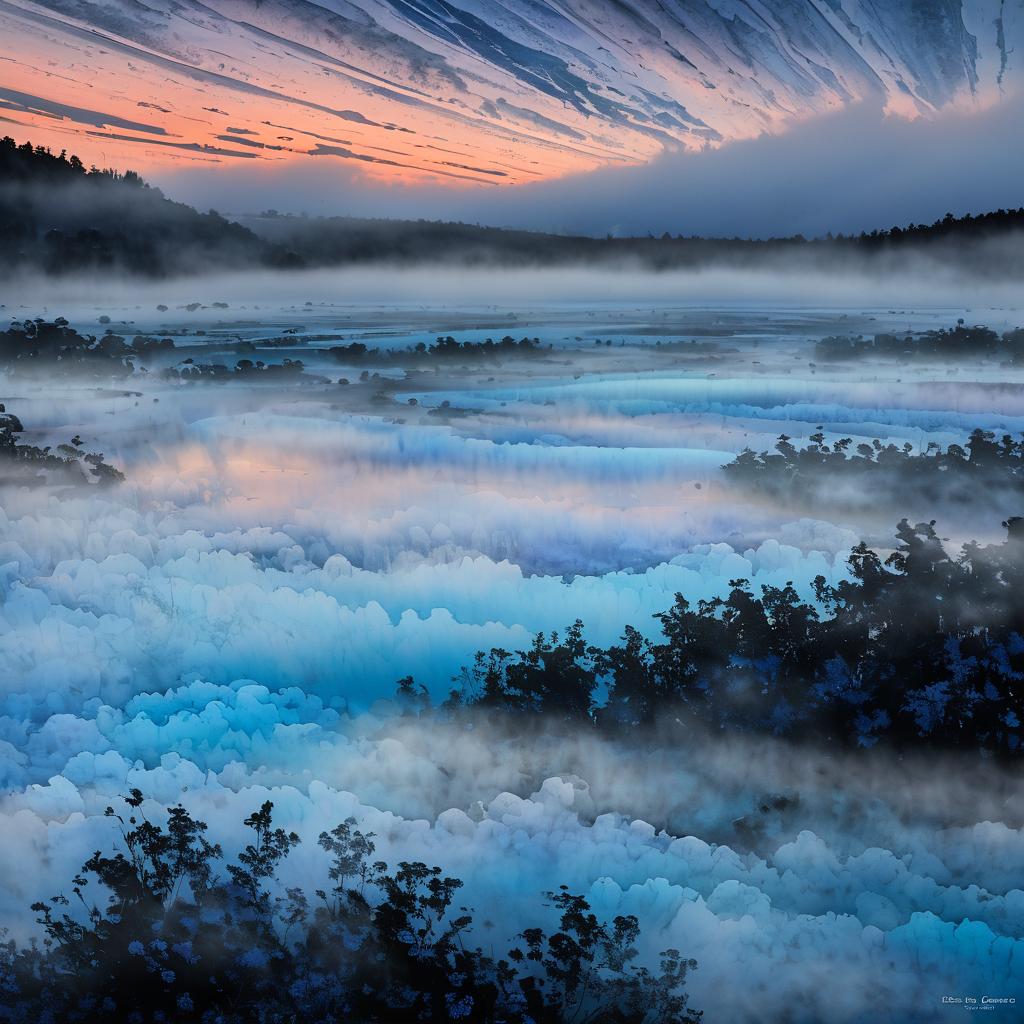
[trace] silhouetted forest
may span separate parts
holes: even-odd
[[[1009,757],[1020,754],[1024,725],[1024,518],[1008,520],[1006,541],[992,545],[967,544],[958,557],[947,551],[932,523],[898,523],[896,549],[886,558],[861,542],[848,557],[849,578],[834,585],[821,576],[814,579],[815,603],[803,602],[793,586],[762,586],[757,594],[746,579],[733,579],[728,596],[693,604],[679,593],[672,608],[659,615],[661,637],[651,641],[629,625],[618,643],[605,649],[589,646],[579,620],[561,634],[539,634],[528,651],[482,651],[460,677],[442,711],[457,715],[467,708],[488,710],[512,724],[533,722],[589,724],[616,734],[674,721],[684,738],[687,728],[766,732],[795,739],[867,747],[877,744],[992,751]],[[427,695],[409,677],[400,683],[401,698],[427,711]]]
[[[78,158],[4,137],[0,141],[0,267],[14,268],[37,267],[51,274],[103,270],[150,276],[190,272],[212,267],[285,267],[300,264],[300,259],[213,211],[202,215],[189,206],[166,199],[160,190],[147,185],[136,172],[85,167]]]
[[[448,222],[281,215],[273,211],[231,222],[212,210],[204,214],[168,199],[134,172],[85,167],[78,158],[7,137],[0,139],[0,267],[38,267],[54,274],[97,269],[152,276],[217,268],[325,266],[373,262],[468,262],[512,266],[626,262],[653,269],[718,264],[754,266],[783,257],[799,266],[820,267],[825,260],[873,260],[884,254],[921,253],[975,272],[1015,273],[1024,269],[1020,248],[989,250],[987,244],[1024,233],[1024,208],[958,217],[949,214],[930,225],[915,224],[855,235],[807,239],[802,236],[764,239],[711,238],[664,233],[659,236],[591,238]]]
[[[957,217],[950,213],[930,224],[910,224],[904,227],[894,226],[888,229],[874,230],[853,236],[857,243],[866,248],[881,248],[912,244],[949,241],[963,242],[1024,231],[1024,207],[1014,209],[1001,209],[980,214]]]
[[[172,338],[136,335],[130,341],[109,329],[101,337],[79,334],[62,316],[51,322],[39,319],[14,322],[8,330],[0,333],[0,369],[16,375],[23,373],[62,377],[126,378],[137,372],[148,372],[146,366],[160,356],[164,362],[178,351]],[[301,360],[284,358],[281,363],[267,363],[263,360],[239,359],[233,367],[217,363],[199,363],[191,356],[173,365],[164,367],[160,374],[164,379],[199,380],[224,382],[236,379],[278,381],[294,380],[304,375],[305,367]],[[239,351],[255,351],[255,346],[250,343],[240,343]]]
[[[55,451],[49,446],[40,447],[19,442],[17,436],[25,431],[20,419],[0,403],[0,484],[64,483],[81,485],[90,481],[99,484],[113,484],[124,480],[123,472],[105,462],[103,453],[85,451],[82,439],[77,435],[68,442],[60,444]]]
[[[477,342],[460,342],[450,335],[437,337],[433,343],[420,342],[411,348],[390,350],[370,349],[363,343],[355,342],[325,349],[326,354],[342,363],[357,363],[369,358],[379,361],[392,361],[404,364],[435,359],[459,359],[472,361],[534,355],[543,351],[539,338],[524,337],[518,340],[506,335],[497,342],[490,338]]]
[[[261,360],[239,359],[233,368],[224,364],[198,363],[191,358],[187,358],[177,365],[168,367],[161,371],[161,376],[166,379],[190,381],[209,381],[222,383],[235,379],[244,379],[250,381],[286,382],[296,380],[305,374],[305,366],[301,360],[286,358],[279,364],[268,364]]]
[[[110,856],[97,850],[69,882],[70,892],[32,906],[45,935],[43,946],[0,945],[0,1021],[33,1024],[42,1021],[162,1021],[283,1024],[287,1022],[407,1022],[501,1024],[698,1024],[702,1014],[687,1007],[686,975],[698,965],[675,950],[664,951],[657,975],[635,964],[638,920],[630,915],[601,923],[584,897],[562,888],[545,896],[558,917],[557,931],[526,927],[505,956],[497,959],[473,944],[474,912],[456,903],[462,881],[422,862],[400,862],[396,869],[373,859],[376,838],[348,819],[316,839],[324,854],[320,888],[289,887],[279,894],[278,869],[301,838],[274,825],[272,802],[266,802],[243,821],[249,840],[233,862],[226,863],[221,845],[207,838],[208,827],[181,806],[168,807],[157,821],[146,816],[141,791],[131,790],[122,812],[106,808],[122,847]]]
[[[481,262],[515,266],[629,262],[654,269],[719,264],[754,266],[779,255],[804,261],[808,267],[824,259],[867,258],[904,251],[920,252],[952,263],[981,263],[997,271],[1021,269],[1020,255],[1002,251],[992,257],[984,251],[984,243],[1024,234],[1024,207],[973,216],[946,215],[932,224],[847,235],[840,234],[810,239],[800,235],[762,239],[689,236],[665,232],[658,236],[593,238],[443,221],[300,216],[271,213],[242,218],[255,232],[299,254],[312,266],[381,261],[416,263],[439,258],[459,262]]]
[[[956,219],[950,214],[930,225],[917,225],[854,235],[808,239],[801,235],[764,239],[714,238],[665,233],[659,236],[591,238],[448,222],[283,215],[270,210],[259,216],[241,218],[257,233],[301,255],[311,266],[383,261],[414,263],[439,259],[460,262],[518,266],[587,263],[632,263],[655,270],[712,264],[755,266],[780,256],[803,267],[820,266],[823,260],[870,260],[884,254],[919,252],[976,270],[987,269],[1007,273],[1023,268],[1020,254],[1002,250],[993,255],[984,250],[986,243],[1024,233],[1024,208]]]
[[[994,502],[996,497],[1024,502],[1024,434],[1020,439],[980,429],[973,430],[965,444],[950,444],[944,449],[934,441],[920,451],[911,444],[883,444],[879,439],[854,445],[851,437],[841,438],[828,446],[820,426],[802,449],[795,446],[788,435],[780,435],[773,452],[745,449],[723,468],[727,481],[783,501],[807,502],[808,497],[843,504],[869,503],[879,505],[897,498],[905,502],[908,496],[952,506]]]
[[[14,374],[27,373],[66,376],[127,378],[137,371],[146,372],[155,357],[172,358],[178,350],[172,338],[135,335],[130,341],[108,328],[104,336],[83,335],[70,326],[64,317],[49,321],[40,318],[14,322],[6,331],[0,332],[0,369]],[[359,341],[318,351],[344,364],[372,361],[377,364],[411,365],[436,360],[461,360],[465,362],[535,355],[544,351],[538,338],[504,336],[499,342],[489,338],[479,342],[460,342],[451,336],[438,336],[433,343],[420,342],[411,347],[398,350],[370,348]],[[161,377],[173,380],[226,382],[237,379],[272,381],[311,379],[302,360],[285,357],[279,364],[246,357],[237,360],[234,366],[221,363],[198,362],[190,356],[160,370]],[[261,346],[274,347],[301,344],[303,340],[290,337],[259,342]],[[257,345],[245,340],[232,346],[237,353],[256,353]]]
[[[967,326],[961,318],[953,328],[924,331],[916,334],[895,335],[886,333],[878,334],[869,339],[862,336],[832,336],[821,339],[815,345],[815,357],[822,360],[842,360],[869,357],[895,358],[903,360],[918,357],[942,358],[977,357],[997,357],[1016,364],[1024,363],[1024,328],[1017,328],[1000,334],[983,325]]]
[[[174,352],[175,346],[172,339],[138,335],[129,343],[125,338],[110,331],[100,337],[79,334],[62,316],[51,322],[40,318],[12,323],[11,327],[0,333],[0,369],[15,374],[26,372],[60,376],[117,376],[126,377],[135,372],[137,362]]]

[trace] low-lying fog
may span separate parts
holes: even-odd
[[[187,322],[215,322],[246,313],[302,309],[307,301],[338,307],[401,309],[407,306],[475,310],[498,305],[517,316],[544,307],[656,304],[729,307],[839,309],[913,308],[970,311],[992,321],[989,311],[1018,307],[1022,304],[1019,282],[989,274],[965,275],[962,269],[923,257],[899,271],[858,272],[848,268],[795,271],[778,257],[769,269],[708,268],[657,272],[628,265],[619,268],[555,267],[517,269],[436,265],[432,269],[377,266],[281,272],[250,271],[155,281],[132,279],[116,283],[105,277],[24,278],[9,281],[0,307],[12,316],[60,313],[69,317],[90,316],[98,309],[135,319],[142,326],[167,322],[152,314],[161,303],[173,311],[191,303],[228,302],[233,311],[196,309]]]
[[[1024,995],[1024,898],[1016,868],[1024,854],[1019,786],[988,762],[856,761],[788,749],[781,741],[697,736],[689,748],[643,754],[589,738],[514,743],[487,730],[425,735],[381,702],[410,673],[440,699],[477,649],[524,647],[533,635],[582,619],[593,643],[610,643],[628,622],[650,634],[678,591],[692,601],[722,593],[735,578],[795,587],[809,599],[814,576],[842,579],[849,548],[863,538],[885,549],[901,516],[936,520],[950,543],[997,538],[1012,507],[939,501],[917,493],[803,495],[784,502],[737,491],[720,471],[742,448],[770,449],[780,435],[913,445],[962,443],[973,428],[1024,433],[1024,368],[1001,359],[821,362],[814,353],[819,338],[949,328],[960,318],[1004,331],[1024,324],[1024,296],[1012,284],[956,283],[927,269],[903,280],[717,271],[700,273],[373,270],[211,277],[163,283],[25,280],[6,290],[3,312],[16,319],[65,316],[81,333],[170,336],[176,349],[136,362],[131,376],[39,374],[18,366],[0,375],[0,401],[25,424],[24,441],[54,446],[76,435],[127,475],[116,488],[0,488],[0,907],[5,921],[28,922],[27,904],[54,891],[93,849],[114,844],[103,807],[131,785],[161,803],[182,800],[224,834],[269,793],[285,826],[310,835],[353,814],[378,836],[384,859],[421,858],[459,876],[498,946],[526,920],[526,897],[563,882],[589,894],[599,914],[637,913],[646,957],[672,945],[700,962],[688,987],[707,1020],[936,1020],[944,994]],[[460,341],[539,338],[537,349],[492,359],[408,353],[449,333]],[[164,369],[301,359],[302,374],[189,380]],[[319,871],[310,842],[288,867],[296,875]],[[367,356],[328,352],[365,343]]]

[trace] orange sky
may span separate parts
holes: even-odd
[[[604,167],[646,164],[668,150],[692,150],[783,131],[797,122],[879,96],[889,111],[911,118],[965,98],[980,105],[1005,90],[1016,59],[1002,36],[997,59],[992,25],[962,45],[978,59],[942,79],[964,54],[938,54],[930,41],[912,34],[882,43],[835,5],[812,5],[813,16],[784,4],[776,14],[719,14],[714,5],[670,9],[656,0],[636,0],[635,9],[578,0],[548,4],[460,0],[457,7],[438,0],[260,0],[107,1],[81,6],[52,0],[0,0],[0,132],[78,154],[88,164],[136,169],[146,176],[196,166],[258,165],[275,168],[300,161],[344,168],[344,173],[386,182],[492,186],[537,182]]]
[[[614,162],[637,163],[662,148],[651,139],[633,140],[629,153],[582,138],[566,144],[564,133],[540,126],[509,123],[476,115],[462,102],[392,82],[385,94],[368,87],[369,73],[286,56],[254,66],[248,40],[223,40],[238,50],[213,64],[209,53],[191,49],[192,64],[106,34],[57,27],[28,6],[0,6],[0,37],[19,41],[0,57],[0,130],[17,138],[76,153],[88,164],[134,168],[143,173],[188,165],[261,161],[275,164],[310,159],[343,161],[368,177],[410,182],[430,180],[441,183],[512,184],[559,176]]]

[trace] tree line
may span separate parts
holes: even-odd
[[[919,357],[956,358],[999,357],[1015,364],[1024,363],[1024,328],[1018,328],[1001,334],[983,325],[968,326],[961,318],[954,327],[902,335],[881,333],[869,338],[861,336],[828,336],[815,343],[815,357],[827,361],[845,360],[868,357],[907,359]]]
[[[0,140],[0,266],[41,268],[55,274],[94,270],[108,270],[155,277],[207,268],[289,268],[382,262],[415,264],[443,260],[504,266],[634,262],[655,269],[716,263],[754,265],[778,256],[801,258],[817,267],[825,257],[860,256],[869,259],[882,252],[926,248],[932,254],[961,264],[969,257],[973,270],[982,266],[1002,272],[1014,271],[1020,260],[1005,251],[983,255],[979,244],[1024,231],[1024,208],[957,217],[950,213],[929,225],[915,224],[853,235],[808,239],[801,235],[768,239],[699,237],[665,231],[660,236],[594,238],[495,228],[453,222],[280,215],[273,211],[234,222],[211,210],[204,214],[168,199],[134,172],[88,167],[76,156],[5,137]]]
[[[216,267],[258,267],[285,268],[301,265],[302,259],[212,210],[202,214],[186,204],[171,201],[132,170],[123,171],[86,166],[78,157],[26,142],[20,145],[10,136],[0,138],[0,266],[10,270],[34,268],[54,275],[97,270],[156,277]]]
[[[360,362],[370,357],[377,361],[393,361],[406,363],[432,359],[461,359],[482,360],[534,355],[544,351],[539,338],[524,337],[517,339],[508,334],[497,341],[489,337],[478,342],[470,341],[460,342],[452,336],[439,336],[431,343],[421,342],[402,350],[389,350],[371,349],[361,342],[353,342],[343,345],[333,346],[323,351],[329,357],[343,363]]]
[[[83,335],[70,326],[65,318],[59,317],[52,322],[37,318],[13,323],[6,331],[0,332],[0,369],[13,373],[32,372],[56,376],[128,377],[137,372],[149,372],[144,364],[157,359],[173,358],[178,349],[172,338],[136,334],[130,341],[109,328],[102,336]],[[234,378],[293,380],[302,376],[306,369],[301,360],[286,358],[277,364],[245,358],[237,360],[235,366],[198,362],[191,356],[165,368],[160,373],[166,379],[225,381]],[[255,344],[240,341],[234,347],[237,352],[255,352]]]
[[[910,495],[948,505],[999,501],[1019,502],[1024,484],[1024,434],[1020,438],[975,427],[964,444],[952,443],[944,448],[932,440],[922,449],[910,443],[884,443],[878,438],[854,446],[852,437],[839,438],[829,445],[820,426],[803,447],[797,447],[789,435],[780,435],[773,451],[746,448],[722,468],[727,483],[761,493],[778,500],[804,502],[810,494],[827,501],[846,504],[868,501],[875,505]]]
[[[135,361],[171,353],[176,349],[172,339],[138,335],[129,342],[109,329],[101,337],[79,334],[64,317],[57,317],[53,322],[39,318],[13,322],[7,330],[0,332],[0,369],[10,372],[39,371],[57,375],[130,376],[135,370]]]
[[[299,359],[284,358],[280,364],[268,364],[262,360],[238,359],[234,367],[218,363],[198,363],[190,356],[175,366],[164,367],[160,375],[163,379],[187,381],[209,381],[219,383],[224,383],[233,379],[242,379],[281,382],[294,381],[303,377],[305,373],[305,364]]]
[[[534,728],[533,722],[572,723],[618,734],[631,734],[671,722],[683,737],[687,728],[769,733],[798,740],[866,747],[877,745],[989,751],[1009,758],[1019,756],[1024,731],[1024,518],[1006,521],[1007,539],[992,545],[967,544],[957,556],[947,551],[932,522],[897,524],[895,549],[886,558],[861,542],[846,560],[850,577],[834,585],[819,575],[813,582],[814,602],[803,601],[792,584],[754,588],[747,579],[733,579],[727,596],[693,602],[678,593],[671,608],[657,616],[661,635],[652,639],[628,625],[619,641],[605,648],[588,645],[580,620],[561,633],[538,634],[529,649],[512,652],[497,647],[482,653],[458,677],[446,702],[432,709],[425,690],[408,677],[399,683],[400,698],[421,713],[457,715],[485,710],[514,727]]]

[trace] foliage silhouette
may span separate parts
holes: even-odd
[[[485,227],[463,223],[335,217],[329,218],[283,215],[269,211],[242,224],[171,201],[133,172],[86,167],[78,158],[6,137],[0,139],[0,266],[40,268],[54,274],[94,270],[114,270],[132,275],[157,276],[214,268],[331,266],[377,262],[408,264],[445,262],[496,266],[633,264],[652,269],[714,265],[758,266],[783,257],[799,266],[819,269],[826,260],[872,262],[903,252],[927,254],[930,258],[977,271],[1016,275],[1022,268],[1022,256],[999,242],[1024,232],[1024,207],[956,218],[949,214],[929,225],[915,224],[857,235],[808,239],[801,236],[761,239],[686,237],[663,232],[657,237],[584,237]]]
[[[191,358],[187,358],[178,364],[164,368],[161,372],[162,378],[170,380],[228,382],[232,380],[243,379],[251,381],[293,381],[305,376],[305,365],[301,360],[284,358],[280,364],[268,364],[261,360],[239,359],[233,368],[217,363],[197,363]]]
[[[953,327],[900,336],[886,333],[878,334],[869,339],[859,336],[828,336],[815,344],[815,357],[826,362],[870,357],[893,358],[904,360],[921,357],[952,359],[987,357],[998,357],[1016,364],[1024,362],[1024,328],[1018,328],[1001,334],[983,325],[967,326],[962,319]]]
[[[130,342],[110,330],[99,338],[92,335],[81,335],[61,316],[50,322],[40,318],[12,323],[11,327],[0,333],[0,369],[16,374],[27,373],[45,374],[49,377],[82,376],[100,378],[126,378],[136,371],[136,362],[148,362],[155,356],[166,356],[175,350],[173,339],[137,335]]]
[[[41,269],[52,274],[104,270],[147,276],[161,276],[212,267],[289,267],[301,264],[299,257],[212,211],[205,214],[165,198],[161,191],[146,184],[136,172],[85,167],[80,159],[26,142],[19,145],[11,137],[0,138],[0,266]]]
[[[372,358],[375,362],[392,361],[406,365],[421,361],[426,362],[437,359],[450,360],[460,359],[474,361],[541,354],[544,350],[538,338],[524,337],[518,340],[506,335],[496,342],[491,337],[479,342],[460,342],[450,335],[437,337],[433,343],[419,342],[413,347],[402,350],[372,350],[360,341],[325,349],[327,355],[341,363],[356,363]]]
[[[949,214],[930,225],[913,224],[881,231],[807,239],[801,235],[768,239],[697,237],[664,232],[658,237],[592,237],[561,235],[452,222],[341,217],[311,217],[268,212],[244,221],[260,234],[284,248],[300,253],[309,265],[336,265],[381,262],[412,264],[444,260],[475,265],[514,266],[587,264],[634,265],[655,269],[723,264],[753,267],[781,257],[802,267],[820,269],[825,260],[871,262],[905,253],[926,253],[931,259],[999,273],[1015,273],[1021,268],[1021,257],[998,242],[1024,232],[1023,208],[956,218]],[[992,252],[985,250],[990,242],[998,243]]]
[[[627,915],[602,924],[583,897],[563,889],[545,895],[558,920],[556,931],[528,927],[499,961],[471,946],[474,915],[454,902],[463,882],[421,862],[401,862],[395,871],[373,858],[375,837],[358,829],[351,818],[319,836],[318,844],[327,855],[329,888],[317,890],[315,908],[301,887],[279,891],[278,868],[301,838],[275,826],[269,800],[243,822],[253,835],[221,881],[222,848],[206,839],[207,826],[179,805],[160,813],[165,825],[147,816],[142,792],[134,788],[125,798],[126,812],[106,811],[118,826],[122,848],[109,857],[97,851],[71,881],[72,900],[60,894],[33,906],[44,935],[43,946],[7,943],[0,947],[0,1021],[16,1024],[101,1021],[291,1022],[394,1021],[465,1022],[469,1024],[697,1024],[702,1014],[688,1008],[684,982],[696,964],[670,949],[661,955],[660,974],[636,965],[637,919]]]
[[[976,428],[964,444],[951,444],[944,449],[933,441],[921,452],[909,444],[884,444],[878,439],[854,447],[851,437],[840,438],[828,446],[821,426],[802,449],[795,446],[788,435],[780,435],[773,452],[745,449],[722,468],[728,483],[768,495],[776,500],[806,502],[809,495],[828,504],[877,505],[914,496],[920,501],[951,507],[956,504],[1019,507],[1024,487],[1024,436],[1019,439]]]
[[[25,430],[20,419],[0,403],[0,484],[64,483],[69,484],[83,484],[91,480],[94,484],[109,485],[124,481],[124,474],[115,467],[105,462],[103,454],[85,451],[80,437],[76,436],[68,443],[60,444],[55,453],[50,446],[42,447],[21,443],[16,438]]]
[[[586,645],[580,621],[561,634],[538,635],[530,649],[513,653],[498,648],[481,654],[459,677],[440,713],[456,716],[481,708],[532,729],[531,721],[589,723],[609,732],[635,731],[670,721],[683,730],[693,725],[714,730],[760,731],[793,738],[868,747],[883,742],[901,749],[914,746],[990,751],[1009,757],[1021,754],[1024,729],[1024,518],[1007,521],[1007,539],[999,545],[966,544],[957,558],[947,552],[932,522],[898,524],[896,548],[886,559],[861,542],[848,557],[849,578],[833,585],[820,575],[814,580],[815,603],[802,601],[793,585],[761,587],[758,594],[744,578],[731,581],[729,595],[692,604],[680,593],[671,608],[658,615],[661,637],[652,640],[628,625],[619,642],[604,649]],[[416,690],[409,678],[400,689],[408,707]]]

